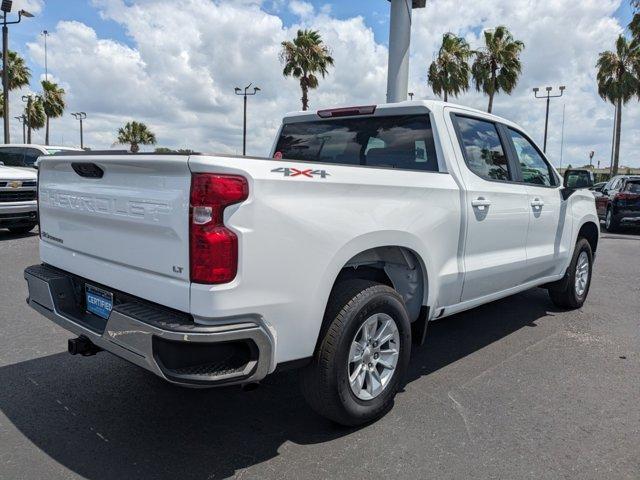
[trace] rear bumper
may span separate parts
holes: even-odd
[[[255,319],[237,319],[214,326],[196,325],[188,315],[170,311],[156,305],[123,294],[124,300],[116,301],[107,321],[86,312],[83,305],[83,280],[66,272],[44,265],[35,265],[24,270],[29,291],[28,304],[35,310],[72,333],[86,337],[99,347],[154,373],[169,382],[186,386],[211,386],[255,382],[266,376],[270,368],[273,352],[273,343],[266,329]]]

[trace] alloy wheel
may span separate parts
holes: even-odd
[[[357,331],[352,341],[347,364],[350,387],[355,396],[361,400],[371,400],[380,395],[389,384],[395,372],[399,357],[400,341],[400,335],[395,320],[390,316],[384,313],[378,313],[367,318]]]

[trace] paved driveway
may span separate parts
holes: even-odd
[[[535,289],[432,324],[426,345],[414,353],[407,386],[397,397],[395,408],[381,421],[360,429],[341,429],[313,413],[300,396],[294,372],[268,379],[259,389],[246,393],[237,388],[198,391],[175,388],[107,353],[84,359],[65,354],[68,333],[37,315],[25,305],[26,290],[21,270],[37,261],[37,236],[17,238],[0,230],[0,479],[85,478],[96,480],[129,478],[204,479],[227,478],[425,478],[640,479],[640,231],[602,235],[591,293],[584,309],[574,312],[557,311],[543,290]]]

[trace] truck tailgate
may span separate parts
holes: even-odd
[[[73,156],[49,157],[40,163],[40,209],[41,257],[44,262],[101,284],[183,311],[189,311],[189,197],[191,176],[188,164],[188,156],[174,155],[148,157],[143,155]]]

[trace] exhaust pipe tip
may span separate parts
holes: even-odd
[[[103,350],[94,344],[86,337],[82,336],[74,339],[68,339],[68,351],[71,355],[75,355],[90,356],[94,355]]]

